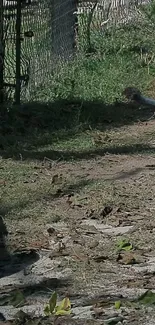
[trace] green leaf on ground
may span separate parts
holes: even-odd
[[[57,294],[55,291],[52,295],[52,296],[49,301],[50,314],[51,313],[52,314],[56,306],[57,298]]]
[[[69,298],[67,298],[67,297],[62,300],[59,305],[56,305],[57,301],[57,294],[58,293],[54,292],[51,297],[48,304],[45,306],[44,310],[44,314],[47,316],[51,315],[51,314],[59,316],[60,315],[69,315],[71,312],[71,304]]]
[[[22,292],[18,290],[16,290],[11,296],[10,300],[10,304],[11,304],[15,307],[19,307],[23,306],[24,302],[25,302],[25,298]]]
[[[67,298],[64,298],[60,304],[61,305],[56,306],[55,313],[55,315],[69,315],[71,312],[71,304],[69,298],[65,297]]]
[[[133,249],[133,245],[131,244],[129,240],[125,239],[121,240],[117,243],[117,248],[120,252],[122,250],[127,251],[131,251]]]
[[[121,306],[121,301],[115,301],[115,309],[119,309]]]
[[[155,304],[155,292],[150,291],[152,290],[147,290],[146,292],[139,297],[138,296],[137,301],[141,303],[142,304],[146,305],[150,305]]]
[[[51,314],[49,305],[47,304],[44,309],[44,312],[45,316],[50,316]]]

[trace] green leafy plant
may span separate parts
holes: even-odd
[[[54,292],[49,300],[49,303],[45,306],[44,311],[45,315],[48,316],[53,315],[51,314],[58,316],[65,315],[69,315],[71,312],[71,304],[69,298],[67,297],[62,300],[58,306],[57,303],[57,294],[58,293]]]
[[[120,309],[121,305],[121,301],[115,301],[115,309],[118,309],[116,310]]]
[[[124,250],[125,251],[131,251],[133,248],[132,242],[131,244],[130,241],[126,239],[124,239],[120,240],[117,244],[117,247],[118,251]]]

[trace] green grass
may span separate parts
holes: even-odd
[[[122,99],[121,93],[124,88],[130,85],[135,86],[141,90],[146,91],[150,82],[155,78],[155,63],[153,58],[151,62],[148,62],[155,50],[154,41],[155,34],[153,24],[150,28],[149,22],[142,23],[137,26],[131,25],[121,29],[113,29],[106,32],[103,35],[97,31],[93,30],[91,34],[92,44],[92,53],[86,53],[80,48],[76,58],[67,64],[60,62],[57,68],[53,69],[53,64],[49,62],[44,62],[44,68],[46,72],[46,65],[48,65],[49,73],[46,80],[42,81],[34,91],[32,90],[31,95],[33,99],[38,99],[41,101],[51,101],[62,98],[79,98],[82,100],[101,100],[105,103],[113,103],[116,98]],[[148,59],[146,59],[146,52],[141,55],[141,51],[147,52]]]
[[[11,155],[18,155],[19,151],[43,148],[47,148],[52,145],[54,149],[58,144],[57,138],[61,141],[63,138],[63,147],[67,143],[69,138],[73,138],[69,146],[73,148],[75,143],[79,149],[82,143],[80,133],[90,128],[103,130],[124,125],[131,124],[139,120],[144,120],[150,116],[151,112],[144,110],[140,110],[132,104],[119,103],[115,105],[116,99],[121,102],[124,98],[122,96],[122,90],[128,86],[135,86],[145,93],[146,95],[151,83],[155,77],[155,62],[154,57],[151,62],[150,59],[155,50],[154,39],[155,35],[154,26],[148,18],[136,24],[132,24],[119,28],[106,30],[101,32],[91,26],[91,42],[92,52],[84,51],[81,41],[85,34],[79,39],[80,47],[75,59],[65,64],[61,62],[59,66],[53,68],[53,62],[42,60],[43,64],[38,72],[38,76],[40,80],[38,86],[30,85],[30,92],[31,102],[28,102],[19,108],[11,107],[9,113],[2,115],[0,122],[0,130],[1,134],[0,143],[0,147]],[[48,49],[47,38],[44,45],[42,36],[39,44],[38,42],[38,53],[40,59],[47,59],[43,56]],[[25,23],[33,26],[36,32],[38,22],[34,25],[34,21],[26,21]],[[92,145],[87,136],[85,136],[85,148]],[[28,40],[22,45],[27,57],[26,47]],[[41,78],[43,71],[45,76]],[[48,70],[48,77],[46,73]],[[41,33],[40,29],[37,30]]]
[[[37,98],[43,101],[51,101],[62,98],[78,98],[82,100],[92,101],[93,100],[101,100],[105,103],[113,103],[116,98],[123,99],[121,94],[124,88],[131,85],[144,90],[148,87],[149,82],[152,81],[155,75],[154,62],[150,67],[150,71],[148,75],[148,65],[142,66],[144,62],[141,62],[140,55],[134,54],[129,55],[125,53],[121,54],[114,53],[112,54],[94,54],[89,57],[80,56],[67,66],[65,67],[60,67],[60,71],[53,77],[44,89],[37,89],[32,95],[34,99]]]
[[[22,31],[29,29],[34,31],[37,35],[34,41],[25,38],[22,44],[22,72],[23,74],[31,54],[31,73],[30,78],[29,91],[22,94],[22,100],[45,102],[49,102],[62,99],[70,99],[77,98],[84,101],[101,101],[108,104],[114,102],[116,98],[122,99],[122,90],[129,85],[135,86],[146,92],[149,84],[155,78],[155,63],[154,59],[149,63],[151,55],[155,52],[154,40],[155,36],[154,25],[154,21],[145,14],[144,19],[120,28],[113,27],[106,30],[102,30],[95,26],[95,16],[91,25],[91,53],[87,47],[86,49],[87,37],[86,29],[87,25],[87,17],[81,15],[79,18],[79,47],[77,57],[69,63],[60,62],[56,68],[50,53],[51,46],[49,32],[50,30],[46,21],[34,20],[34,17],[26,18],[22,20]],[[9,68],[9,72],[12,78],[14,74],[15,61],[13,55],[15,48],[13,42],[6,38],[6,59],[12,60]],[[146,53],[141,54],[141,50],[147,51],[148,58],[145,63]],[[13,27],[13,21],[9,26],[11,31]],[[34,66],[37,71],[35,75],[33,70]],[[38,85],[33,85],[35,81]]]

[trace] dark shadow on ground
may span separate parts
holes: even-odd
[[[7,252],[6,244],[5,240],[7,235],[8,235],[8,232],[5,224],[2,217],[0,215],[0,265],[5,261],[7,261],[10,257],[8,250]]]
[[[69,184],[62,187],[60,186],[53,195],[48,193],[42,197],[49,202],[54,200],[55,199],[62,197],[62,196],[71,195],[73,196],[79,193],[85,186],[89,186],[95,183],[96,181],[96,179],[86,179],[88,178],[80,180],[77,182],[73,184]]]
[[[140,120],[143,121],[147,120],[152,114],[154,110],[153,108],[139,109],[138,105],[134,103],[119,103],[117,102],[112,105],[107,105],[100,101],[84,101],[77,99],[71,100],[61,100],[50,103],[45,103],[41,104],[36,102],[24,104],[19,107],[14,106],[7,112],[1,108],[0,117],[0,148],[3,152],[8,146],[8,150],[12,156],[15,146],[17,149],[19,142],[22,146],[22,147],[28,150],[33,147],[37,148],[54,142],[57,140],[51,135],[55,132],[59,132],[59,140],[69,138],[75,134],[80,130],[88,129],[88,127],[103,130],[110,129],[114,127],[119,127],[123,125],[128,125],[136,122]],[[61,131],[63,130],[68,131],[64,133]],[[49,132],[49,135],[44,135]]]
[[[9,255],[7,260],[5,259],[0,260],[0,278],[4,277],[9,276],[18,272],[25,269],[29,266],[36,262],[38,259],[39,261],[39,253],[38,253],[34,250],[30,249],[32,250],[23,251],[19,251],[15,252],[14,253]]]
[[[61,279],[60,277],[60,279],[55,276],[56,277],[47,278],[46,280],[46,275],[44,280],[36,281],[35,283],[35,276],[34,278],[30,284],[27,284],[24,278],[23,277],[23,282],[21,286],[21,290],[24,294],[25,297],[36,294],[36,297],[39,293],[41,294],[42,292],[43,297],[46,293],[48,299],[48,296],[51,297],[51,292],[55,290],[57,290],[57,293],[61,295],[62,294],[63,294],[70,285],[72,285],[71,279],[68,277],[67,279],[66,277]]]
[[[67,151],[52,150],[40,151],[36,151],[30,150],[32,151],[25,150],[22,152],[22,156],[23,160],[25,159],[29,159],[33,160],[34,159],[44,161],[45,157],[52,160],[61,160],[68,161],[85,159],[87,160],[95,158],[97,156],[103,156],[107,154],[116,154],[114,155],[128,154],[149,153],[155,153],[155,147],[150,146],[145,144],[135,144],[131,145],[122,145],[108,146],[100,149],[76,151],[72,151],[66,150]],[[5,158],[9,158],[10,157],[10,153],[6,150],[3,151],[0,151],[0,155],[2,155],[4,159]],[[16,156],[15,153],[13,158],[18,161],[20,158],[18,154]]]
[[[16,273],[23,269],[27,266],[32,264],[38,260],[39,256],[34,250],[30,250],[26,252],[15,252],[12,254],[8,251],[6,243],[6,239],[8,235],[8,232],[5,224],[2,217],[0,215],[0,278]]]
[[[0,212],[0,216],[3,216],[4,217],[12,211],[17,209],[21,209],[21,210],[26,207],[26,206],[30,204],[29,201],[29,200],[15,202],[12,200],[13,201],[6,204],[3,204],[3,201],[1,201]]]
[[[131,177],[131,178],[136,175],[142,172],[145,168],[140,167],[138,168],[133,168],[129,171],[125,172],[124,171],[120,173],[116,176],[111,178],[111,179],[109,178],[108,180],[122,180],[127,179]]]

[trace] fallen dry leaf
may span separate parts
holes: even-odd
[[[72,197],[73,199],[74,193],[73,195],[72,193],[68,195],[67,197],[66,204],[67,202],[70,206],[73,202]]]
[[[104,309],[102,308],[97,308],[93,307],[92,309],[93,311],[92,316],[95,318],[97,318],[103,315],[104,313],[105,315]]]
[[[100,212],[100,216],[106,217],[106,216],[112,212],[113,208],[114,207],[109,206],[105,206]]]
[[[49,254],[49,258],[51,259],[62,256],[69,256],[70,255],[69,252],[65,251],[53,251]]]
[[[94,261],[98,263],[103,262],[108,259],[108,256],[100,255],[102,256],[97,256],[93,257]]]
[[[130,252],[125,252],[121,254],[118,254],[117,261],[118,262],[121,264],[128,265],[132,265],[138,263],[134,254]]]
[[[56,185],[62,183],[62,174],[56,174],[52,176],[52,182],[51,180],[52,184]]]
[[[6,186],[6,181],[4,180],[0,180],[0,185]]]
[[[89,210],[91,211],[87,210],[86,212],[86,216],[85,214],[86,218],[91,218],[93,215],[95,211],[94,209]]]

